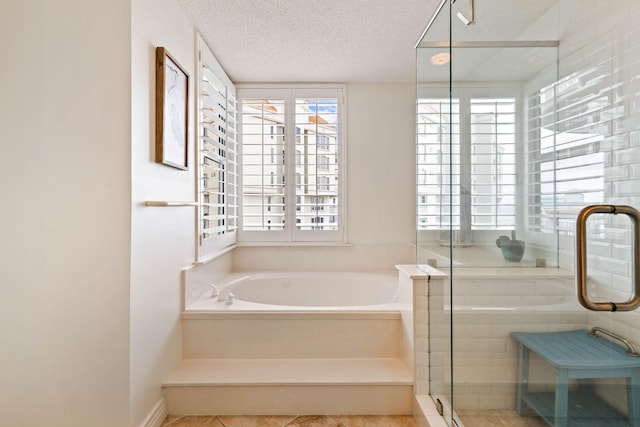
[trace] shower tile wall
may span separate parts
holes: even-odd
[[[581,118],[576,117],[576,127],[582,123],[581,131],[600,134],[599,149],[605,153],[604,175],[605,189],[604,203],[630,205],[640,210],[640,11],[637,0],[622,0],[614,2],[587,0],[561,0],[559,12],[560,20],[560,79],[575,75],[580,76],[581,87],[576,90],[575,96],[568,96]],[[629,228],[620,228],[620,224],[629,221],[623,216],[608,218],[602,238],[591,236],[589,240],[589,274],[592,288],[603,298],[628,298],[632,279],[632,251]],[[607,328],[627,338],[636,346],[640,346],[640,310],[635,312],[610,314],[588,313],[588,325]],[[573,269],[574,238],[561,235],[561,266]],[[563,108],[561,99],[559,109]]]
[[[414,335],[415,357],[415,395],[430,394],[428,379],[429,381],[429,366],[430,362],[429,341],[429,332],[430,312],[426,308],[428,305],[433,303],[429,298],[429,280],[413,280],[414,304]],[[432,285],[435,289],[439,289],[442,293],[443,280],[433,280]]]
[[[453,345],[455,381],[455,400],[457,408],[485,410],[492,409],[514,409],[518,360],[517,345],[511,337],[512,331],[549,332],[584,328],[587,321],[587,313],[570,304],[569,298],[573,296],[573,280],[565,278],[532,279],[511,277],[484,279],[458,278],[455,283]],[[432,283],[429,287],[431,338],[430,344],[431,374],[434,378],[445,378],[443,383],[431,383],[431,394],[445,394],[450,380],[450,346],[448,325],[451,311],[441,309],[449,304],[445,290]],[[534,357],[532,364],[532,386],[542,389],[554,384],[554,372],[548,365]],[[515,298],[510,306],[500,305],[505,298]],[[482,308],[477,305],[478,300],[488,304]],[[476,306],[463,306],[473,301]],[[444,327],[433,327],[440,323]]]

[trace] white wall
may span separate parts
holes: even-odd
[[[62,0],[3,1],[0,7],[0,54],[3,63],[0,84],[0,122],[3,165],[0,169],[0,194],[2,198],[0,245],[0,426],[124,426],[128,425],[129,375],[130,143],[130,0]]]
[[[196,109],[195,82],[196,77],[195,30],[175,0],[133,0],[132,5],[132,210],[131,261],[131,378],[131,426],[138,426],[161,399],[161,382],[179,362],[181,357],[180,302],[180,271],[195,260],[196,209],[192,207],[155,208],[142,206],[148,200],[181,201],[196,201],[194,136],[196,132],[194,118]],[[164,46],[190,75],[190,89],[189,170],[185,171],[155,163],[154,158],[155,130],[155,46]]]
[[[191,208],[143,208],[145,200],[194,200],[195,196],[194,167],[186,172],[153,163],[154,97],[154,48],[164,45],[195,78],[195,31],[174,0],[65,0],[4,3],[0,16],[0,52],[4,61],[0,121],[4,153],[0,184],[3,199],[0,283],[0,364],[0,425],[27,426],[138,426],[161,398],[161,381],[180,360],[180,271],[195,259],[195,211]],[[413,85],[354,84],[349,85],[349,239],[354,246],[307,252],[299,249],[284,250],[312,266],[379,269],[413,261],[413,166],[414,138]],[[241,250],[234,260],[243,267],[264,258],[265,248],[246,256]],[[195,107],[192,79],[191,98]]]
[[[348,241],[351,246],[305,247],[240,247],[234,251],[234,270],[266,269],[377,270],[393,270],[395,264],[410,264],[414,262],[415,249],[411,244],[415,242],[415,84],[374,83],[360,84],[350,83],[347,90],[347,131]]]

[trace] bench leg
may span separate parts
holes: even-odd
[[[629,422],[632,427],[640,427],[640,369],[634,369],[630,378],[626,379],[627,387],[627,394],[628,412]]]
[[[529,369],[529,349],[520,344],[519,347],[518,372],[517,384],[516,407],[517,413],[522,416],[525,416],[527,412],[527,408],[524,399],[528,391]]]
[[[554,422],[553,427],[566,427],[568,424],[568,373],[566,369],[556,369],[556,380],[555,397]]]

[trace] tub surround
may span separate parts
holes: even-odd
[[[413,378],[399,356],[399,319],[347,320],[334,320],[321,317],[301,319],[299,317],[274,319],[258,315],[250,319],[183,319],[184,359],[163,385],[169,414],[281,415],[312,414],[357,414],[402,415],[412,413]]]
[[[394,303],[341,307],[278,306],[236,301],[231,306],[212,298],[209,290],[201,286],[204,282],[200,276],[196,285],[203,293],[188,305],[182,315],[183,361],[162,384],[170,415],[294,415],[302,413],[328,415],[407,415],[413,413],[413,367],[406,364],[409,339],[402,313],[411,311],[410,302],[411,289],[396,289]],[[219,283],[229,283],[239,276],[250,274],[246,272],[234,272]],[[188,280],[184,291],[189,292]]]
[[[411,323],[411,329],[412,333],[409,342],[412,350],[411,355],[412,360],[406,360],[413,366],[414,376],[414,388],[416,396],[429,395],[429,351],[429,316],[428,307],[430,287],[443,288],[445,281],[448,277],[445,273],[431,266],[405,265],[397,265],[400,283],[407,283],[410,287],[412,294],[412,310],[406,321]]]
[[[183,332],[183,359],[301,359],[324,358],[330,359],[341,358],[398,358],[401,354],[399,337],[400,317],[399,313],[287,313],[283,312],[231,313],[185,313],[182,318]]]
[[[210,293],[210,284],[217,283],[230,274],[232,270],[232,259],[231,254],[226,254],[206,263],[194,264],[183,269],[181,273],[181,294],[182,300],[181,311],[184,311],[187,307],[207,293]]]
[[[429,325],[449,322],[445,292],[450,272],[427,265],[397,265],[397,289],[392,303],[342,307],[326,306],[286,306],[248,302],[237,299],[230,306],[212,296],[206,274],[194,269],[185,273],[185,309],[182,315],[183,343],[183,361],[163,385],[170,414],[280,415],[305,413],[314,414],[408,414],[414,412],[419,422],[437,425],[434,415],[425,413],[430,393],[437,392],[438,382],[430,383],[429,362],[445,368],[443,341],[437,337],[429,342]],[[487,295],[512,299],[518,308],[517,312],[483,313],[479,319],[476,312],[459,311],[460,328],[469,330],[474,336],[457,334],[458,357],[465,358],[464,348],[471,346],[469,357],[480,357],[486,348],[492,358],[497,348],[507,351],[499,359],[515,358],[506,325],[526,326],[533,314],[528,311],[522,312],[514,299],[519,292],[542,303],[556,301],[572,291],[573,272],[558,268],[519,267],[456,268],[453,272],[463,302],[477,302]],[[503,377],[504,386],[495,388],[496,395],[486,396],[488,406],[509,409],[515,375],[508,369],[497,367],[491,371],[492,380]],[[462,407],[469,409],[478,408],[482,399],[473,392],[474,386],[490,379],[476,378],[483,370],[473,369],[467,372],[462,368],[459,388]],[[547,316],[560,328],[587,321],[580,313]],[[222,286],[257,272],[240,271],[217,277],[216,282]],[[504,331],[504,337],[477,335],[482,319],[492,322],[491,331]],[[277,272],[262,272],[263,276],[271,278],[283,276]],[[332,273],[301,273],[296,274],[330,277]]]

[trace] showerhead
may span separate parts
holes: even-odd
[[[458,18],[467,26],[471,24],[472,22],[465,17],[462,13],[458,12],[457,15]]]
[[[457,13],[457,17],[467,26],[475,22],[474,0],[469,0],[469,12],[468,14],[469,18],[468,18],[461,13],[459,12]]]

